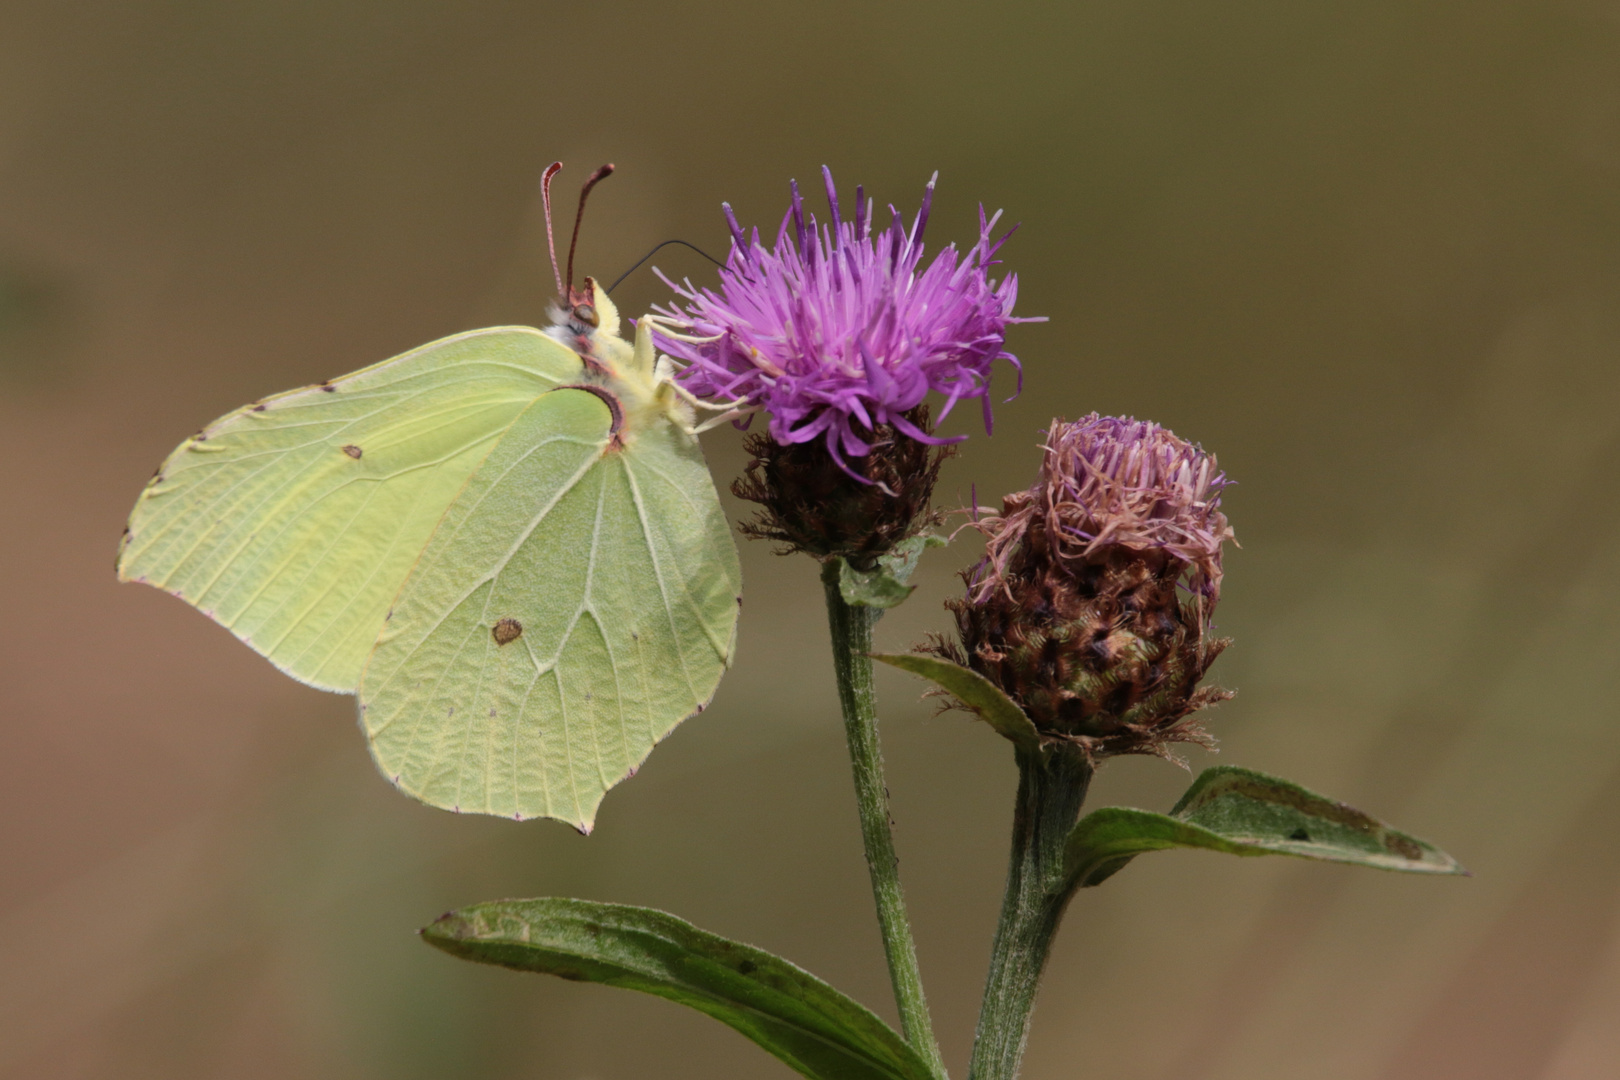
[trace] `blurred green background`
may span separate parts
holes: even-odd
[[[347,700],[297,686],[180,602],[111,578],[121,522],[150,471],[179,439],[230,407],[480,324],[542,321],[550,289],[535,181],[559,157],[567,191],[601,160],[619,164],[585,224],[581,266],[609,280],[660,239],[724,248],[719,202],[774,227],[793,176],[812,183],[820,164],[909,211],[939,168],[933,240],[970,240],[978,199],[1024,223],[1005,255],[1023,281],[1021,312],[1052,317],[1014,333],[1028,388],[950,465],[940,493],[950,503],[1027,485],[1046,421],[1096,410],[1153,418],[1212,449],[1239,483],[1226,502],[1243,547],[1231,553],[1220,626],[1238,641],[1215,670],[1240,696],[1218,713],[1219,759],[1292,776],[1442,844],[1476,872],[1471,880],[1414,879],[1322,865],[1177,852],[1147,858],[1074,904],[1039,1007],[1025,1075],[1123,1080],[1571,1080],[1620,1076],[1620,362],[1620,5],[1611,0],[1087,0],[1062,4],[145,2],[0,7],[0,716],[0,1075],[9,1078],[786,1078],[788,1071],[726,1028],[660,1000],[460,964],[415,942],[412,931],[449,906],[505,895],[566,894],[655,905],[789,956],[892,1017],[858,841],[813,564],[748,545],[740,657],[713,709],[678,732],[605,804],[597,833],[441,814],[399,797],[373,772]],[[953,1070],[963,1072],[1001,881],[1014,775],[1006,744],[958,715],[934,716],[914,681],[881,675],[898,840],[932,1002]],[[900,649],[945,622],[940,607],[973,546],[931,553],[917,596],[880,626],[880,645]],[[1188,777],[1159,761],[1108,765],[1095,798],[1164,810]],[[741,439],[728,428],[705,437],[718,477],[737,474]],[[645,270],[619,292],[631,314],[666,294]],[[712,281],[696,256],[666,248],[663,269]]]

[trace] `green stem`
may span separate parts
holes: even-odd
[[[878,735],[871,652],[872,628],[880,612],[873,608],[846,604],[840,591],[835,562],[828,562],[824,577],[834,662],[854,778],[864,848],[903,1035],[941,1078],[946,1074],[928,1012],[912,933],[900,883]]]
[[[1064,847],[1084,801],[1092,770],[1078,754],[1066,750],[1030,751],[1016,751],[1020,775],[1007,884],[976,1034],[969,1080],[1015,1080],[1025,1048],[1039,982],[1062,915],[1074,891],[1064,872]]]

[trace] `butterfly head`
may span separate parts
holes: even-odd
[[[619,408],[622,426],[620,442],[656,419],[662,418],[687,431],[695,431],[694,398],[675,383],[673,362],[657,355],[653,345],[651,316],[638,322],[634,345],[620,337],[620,317],[605,288],[588,276],[580,289],[573,286],[573,266],[583,211],[592,188],[615,170],[612,164],[602,165],[583,184],[566,262],[566,272],[559,268],[552,222],[550,184],[562,165],[559,161],[546,169],[541,182],[548,243],[559,298],[552,311],[552,324],[545,332],[580,356],[584,369],[584,381],[612,395]]]
[[[582,357],[588,369],[613,366],[622,361],[621,352],[628,352],[628,346],[620,336],[620,319],[616,307],[594,278],[585,277],[583,289],[567,288],[566,302],[553,305],[551,312],[552,323],[546,332]]]

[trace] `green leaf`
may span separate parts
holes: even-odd
[[[1140,853],[1177,847],[1203,848],[1244,856],[1278,854],[1366,866],[1393,871],[1438,874],[1467,874],[1451,856],[1425,842],[1390,827],[1367,814],[1279,778],[1241,768],[1225,766],[1204,770],[1168,815],[1124,807],[1102,808],[1087,815],[1074,828],[1067,843],[1066,860],[1069,879],[1080,887],[1098,885]]]
[[[873,659],[927,678],[960,700],[999,733],[1021,747],[1038,750],[1041,744],[1040,735],[1034,724],[1016,703],[1000,689],[978,672],[941,658],[914,654],[872,654]]]
[[[543,898],[483,903],[445,915],[421,931],[428,943],[464,959],[648,992],[697,1009],[736,1029],[803,1075],[820,1080],[937,1080],[916,1052],[871,1011],[800,968],[765,951],[702,931],[673,915],[650,909],[564,898]]]
[[[902,541],[877,560],[877,566],[869,571],[858,570],[841,557],[835,558],[840,592],[846,604],[884,609],[896,606],[907,598],[916,587],[907,584],[925,549],[944,546],[949,542],[945,538],[931,534],[922,534]]]

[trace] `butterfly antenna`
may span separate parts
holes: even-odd
[[[562,168],[562,164],[559,160],[547,167],[543,174],[541,181],[542,196],[550,261],[561,302],[566,303],[567,297],[563,290],[563,282],[558,266],[552,219],[550,186],[553,178]]]
[[[610,163],[601,166],[586,180],[582,188],[567,260],[566,287],[565,300],[572,295],[573,268],[575,251],[584,209],[588,196],[595,185],[613,173],[615,166]]]
[[[723,269],[725,265],[718,259],[692,244],[680,239],[672,239],[661,242],[657,245],[622,274],[606,290],[609,294],[632,273],[651,258],[659,250],[668,245],[677,244],[688,248]]]

